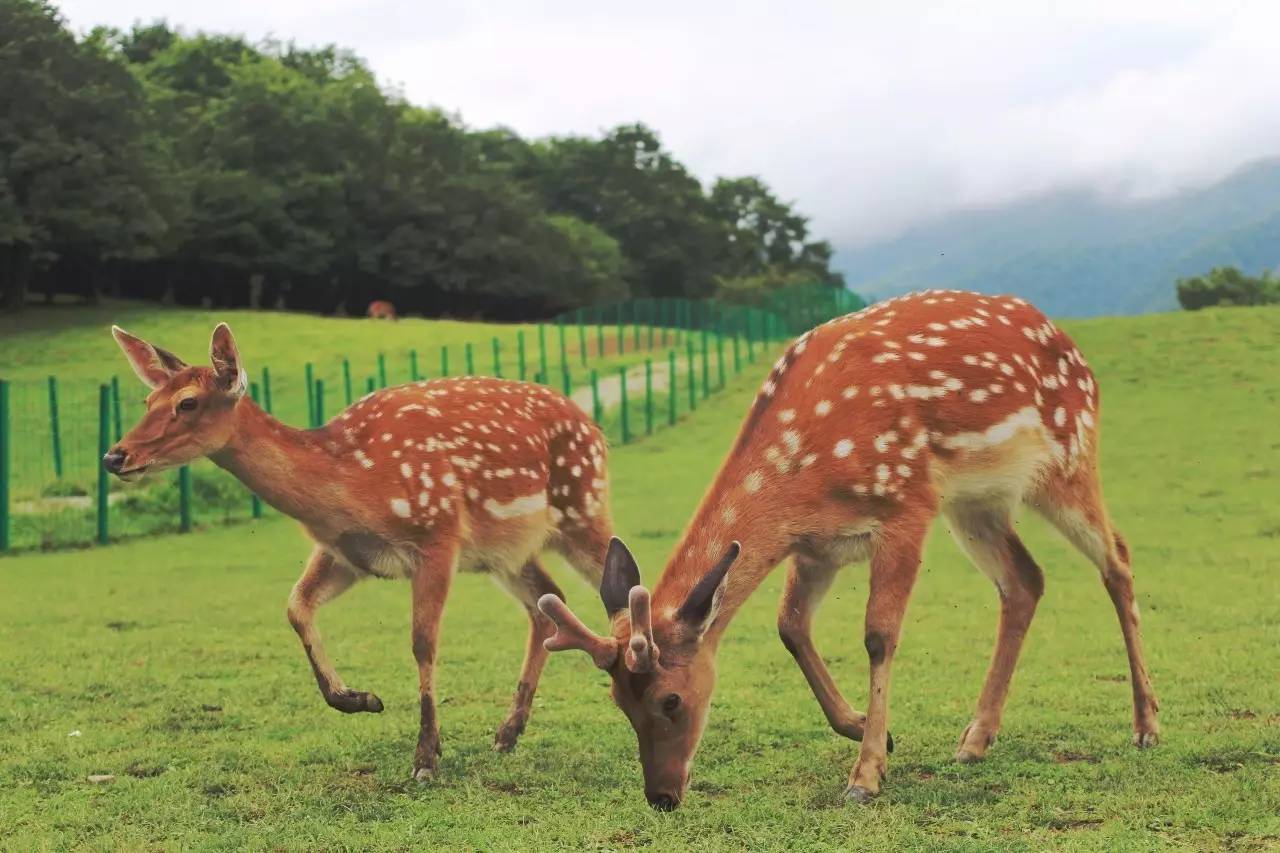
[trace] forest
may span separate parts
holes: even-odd
[[[306,48],[280,41],[253,43],[238,35],[179,32],[162,22],[73,34],[54,6],[42,0],[0,0],[0,304],[11,311],[40,298],[138,298],[182,305],[277,308],[356,315],[373,299],[391,299],[402,313],[495,319],[536,318],[590,304],[640,297],[717,297],[751,305],[794,283],[844,286],[831,264],[832,246],[810,234],[808,220],[756,176],[718,177],[707,185],[664,147],[657,131],[638,122],[593,135],[527,139],[506,128],[469,128],[460,117],[411,103],[358,56],[337,47]]]

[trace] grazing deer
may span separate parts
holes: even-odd
[[[956,760],[979,761],[995,740],[1015,662],[1043,588],[1043,575],[1015,531],[1013,513],[1024,502],[1043,515],[1098,567],[1119,618],[1130,663],[1136,746],[1149,747],[1158,741],[1157,703],[1143,658],[1128,548],[1109,520],[1102,496],[1098,463],[1098,387],[1073,341],[1021,298],[932,291],[896,298],[825,324],[798,338],[774,367],[759,393],[734,445],[652,592],[641,586],[639,569],[623,544],[614,539],[606,558],[600,593],[613,626],[609,636],[595,635],[552,593],[538,603],[559,627],[548,649],[584,649],[613,679],[612,695],[637,732],[647,799],[658,809],[675,808],[686,791],[691,763],[704,726],[715,679],[714,655],[731,618],[774,566],[791,557],[778,618],[779,631],[835,731],[862,744],[850,776],[845,798],[863,802],[878,793],[887,765],[890,670],[928,527],[942,512],[962,549],[996,585],[1001,605],[995,649],[973,719],[962,734]],[[863,641],[871,663],[867,714],[855,711],[841,695],[810,637],[813,613],[842,565],[869,558],[870,572]]]
[[[397,317],[395,306],[391,302],[384,300],[375,300],[370,303],[367,309],[367,316],[373,319],[388,319],[394,321]]]
[[[126,481],[207,456],[280,511],[299,520],[317,545],[288,602],[288,618],[301,640],[326,703],[343,713],[380,712],[384,707],[376,694],[348,689],[325,655],[314,621],[315,610],[364,577],[408,578],[412,588],[412,647],[419,668],[421,725],[412,774],[423,782],[433,775],[439,752],[439,735],[433,696],[438,628],[454,571],[487,571],[526,608],[531,623],[528,644],[512,708],[496,735],[495,750],[510,751],[526,725],[554,626],[534,606],[541,595],[561,593],[537,560],[544,546],[554,547],[593,583],[598,583],[611,528],[607,500],[605,442],[598,428],[568,399],[542,386],[484,378],[443,379],[413,383],[371,393],[318,429],[306,431],[287,427],[263,411],[246,394],[246,374],[230,330],[222,323],[212,332],[211,367],[190,367],[172,354],[114,327],[113,333],[139,378],[152,389],[143,418],[104,458],[106,468]]]

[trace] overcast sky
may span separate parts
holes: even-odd
[[[401,87],[410,100],[455,111],[471,126],[509,125],[525,136],[593,132],[636,119],[656,127],[667,145],[705,181],[719,174],[758,174],[814,220],[814,230],[839,246],[869,241],[955,207],[990,204],[1058,188],[1087,188],[1122,197],[1158,195],[1215,181],[1246,161],[1280,154],[1280,2],[995,2],[962,4],[755,2],[530,2],[523,0],[466,3],[393,0],[231,0],[195,3],[173,0],[61,0],[60,7],[74,29],[165,19],[180,27],[350,47],[367,59],[382,79]]]

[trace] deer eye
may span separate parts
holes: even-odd
[[[196,410],[198,403],[195,397],[188,397],[183,399],[179,402],[177,407],[179,411],[191,411]]]
[[[680,707],[681,699],[679,695],[672,693],[665,697],[662,703],[662,708],[663,712],[669,715],[674,713]]]

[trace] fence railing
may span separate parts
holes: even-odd
[[[814,324],[862,306],[855,295],[837,296],[818,288],[777,299],[764,308],[675,299],[638,300],[571,311],[529,330],[460,345],[377,354],[360,359],[339,356],[288,367],[262,366],[253,368],[250,393],[265,409],[286,422],[318,427],[364,394],[392,384],[453,375],[491,375],[547,384],[574,398],[603,429],[611,442],[624,444],[671,427],[777,343]],[[103,544],[125,538],[258,518],[272,511],[228,474],[206,460],[128,487],[105,473],[99,461],[133,421],[121,400],[142,396],[132,376],[113,375],[94,380],[0,381],[0,552]]]

